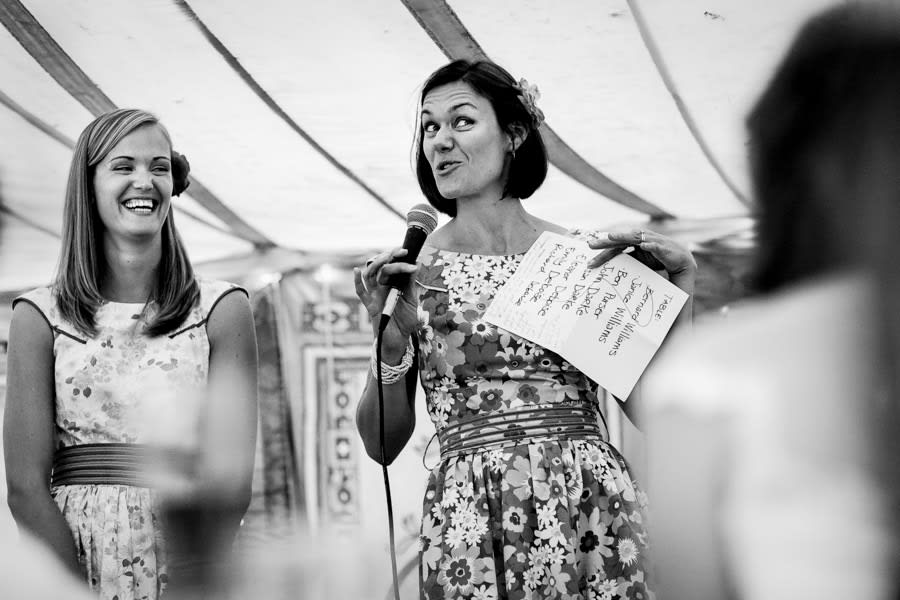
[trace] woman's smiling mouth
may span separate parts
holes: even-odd
[[[121,204],[129,211],[139,214],[151,214],[156,207],[158,203],[157,201],[151,198],[145,198],[131,198],[126,200]]]

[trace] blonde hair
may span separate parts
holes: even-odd
[[[98,117],[85,128],[76,143],[69,174],[63,213],[63,234],[55,284],[56,301],[62,316],[87,336],[97,335],[96,310],[106,302],[100,291],[101,278],[106,267],[102,247],[103,226],[98,213],[93,185],[93,176],[96,166],[120,140],[141,126],[152,125],[159,127],[171,146],[171,137],[155,115],[139,109],[118,109]],[[155,312],[145,327],[145,332],[152,336],[168,333],[182,323],[199,298],[199,288],[186,252],[175,227],[171,210],[162,225],[162,252],[149,302],[156,302]]]

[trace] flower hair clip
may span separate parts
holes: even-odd
[[[516,87],[519,92],[518,97],[521,102],[531,117],[535,128],[539,128],[544,121],[545,117],[541,109],[537,107],[537,102],[540,98],[540,91],[536,85],[529,84],[527,80],[523,78],[519,80]]]
[[[188,188],[190,184],[188,177],[190,170],[190,165],[187,159],[184,155],[172,150],[171,154],[172,162],[172,169],[173,187],[172,196],[178,196]]]

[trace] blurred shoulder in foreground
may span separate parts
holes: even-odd
[[[731,311],[727,319],[708,322],[668,346],[645,381],[651,522],[662,586],[661,597],[675,599],[732,598],[770,600],[805,598],[886,598],[890,586],[888,496],[875,477],[865,409],[881,392],[873,368],[873,285],[861,277],[847,275],[809,283]]]

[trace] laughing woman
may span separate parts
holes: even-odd
[[[55,284],[37,289],[15,299],[10,334],[4,440],[9,506],[18,524],[42,540],[104,600],[157,599],[168,583],[167,544],[162,534],[159,480],[144,468],[154,457],[164,456],[169,481],[193,482],[193,487],[178,494],[216,494],[227,508],[221,539],[231,538],[248,503],[256,428],[256,344],[250,307],[245,290],[224,282],[197,280],[173,221],[171,199],[187,187],[188,161],[173,151],[169,134],[154,116],[141,110],[123,109],[102,115],[85,128],[76,145],[66,192],[61,253]]]

